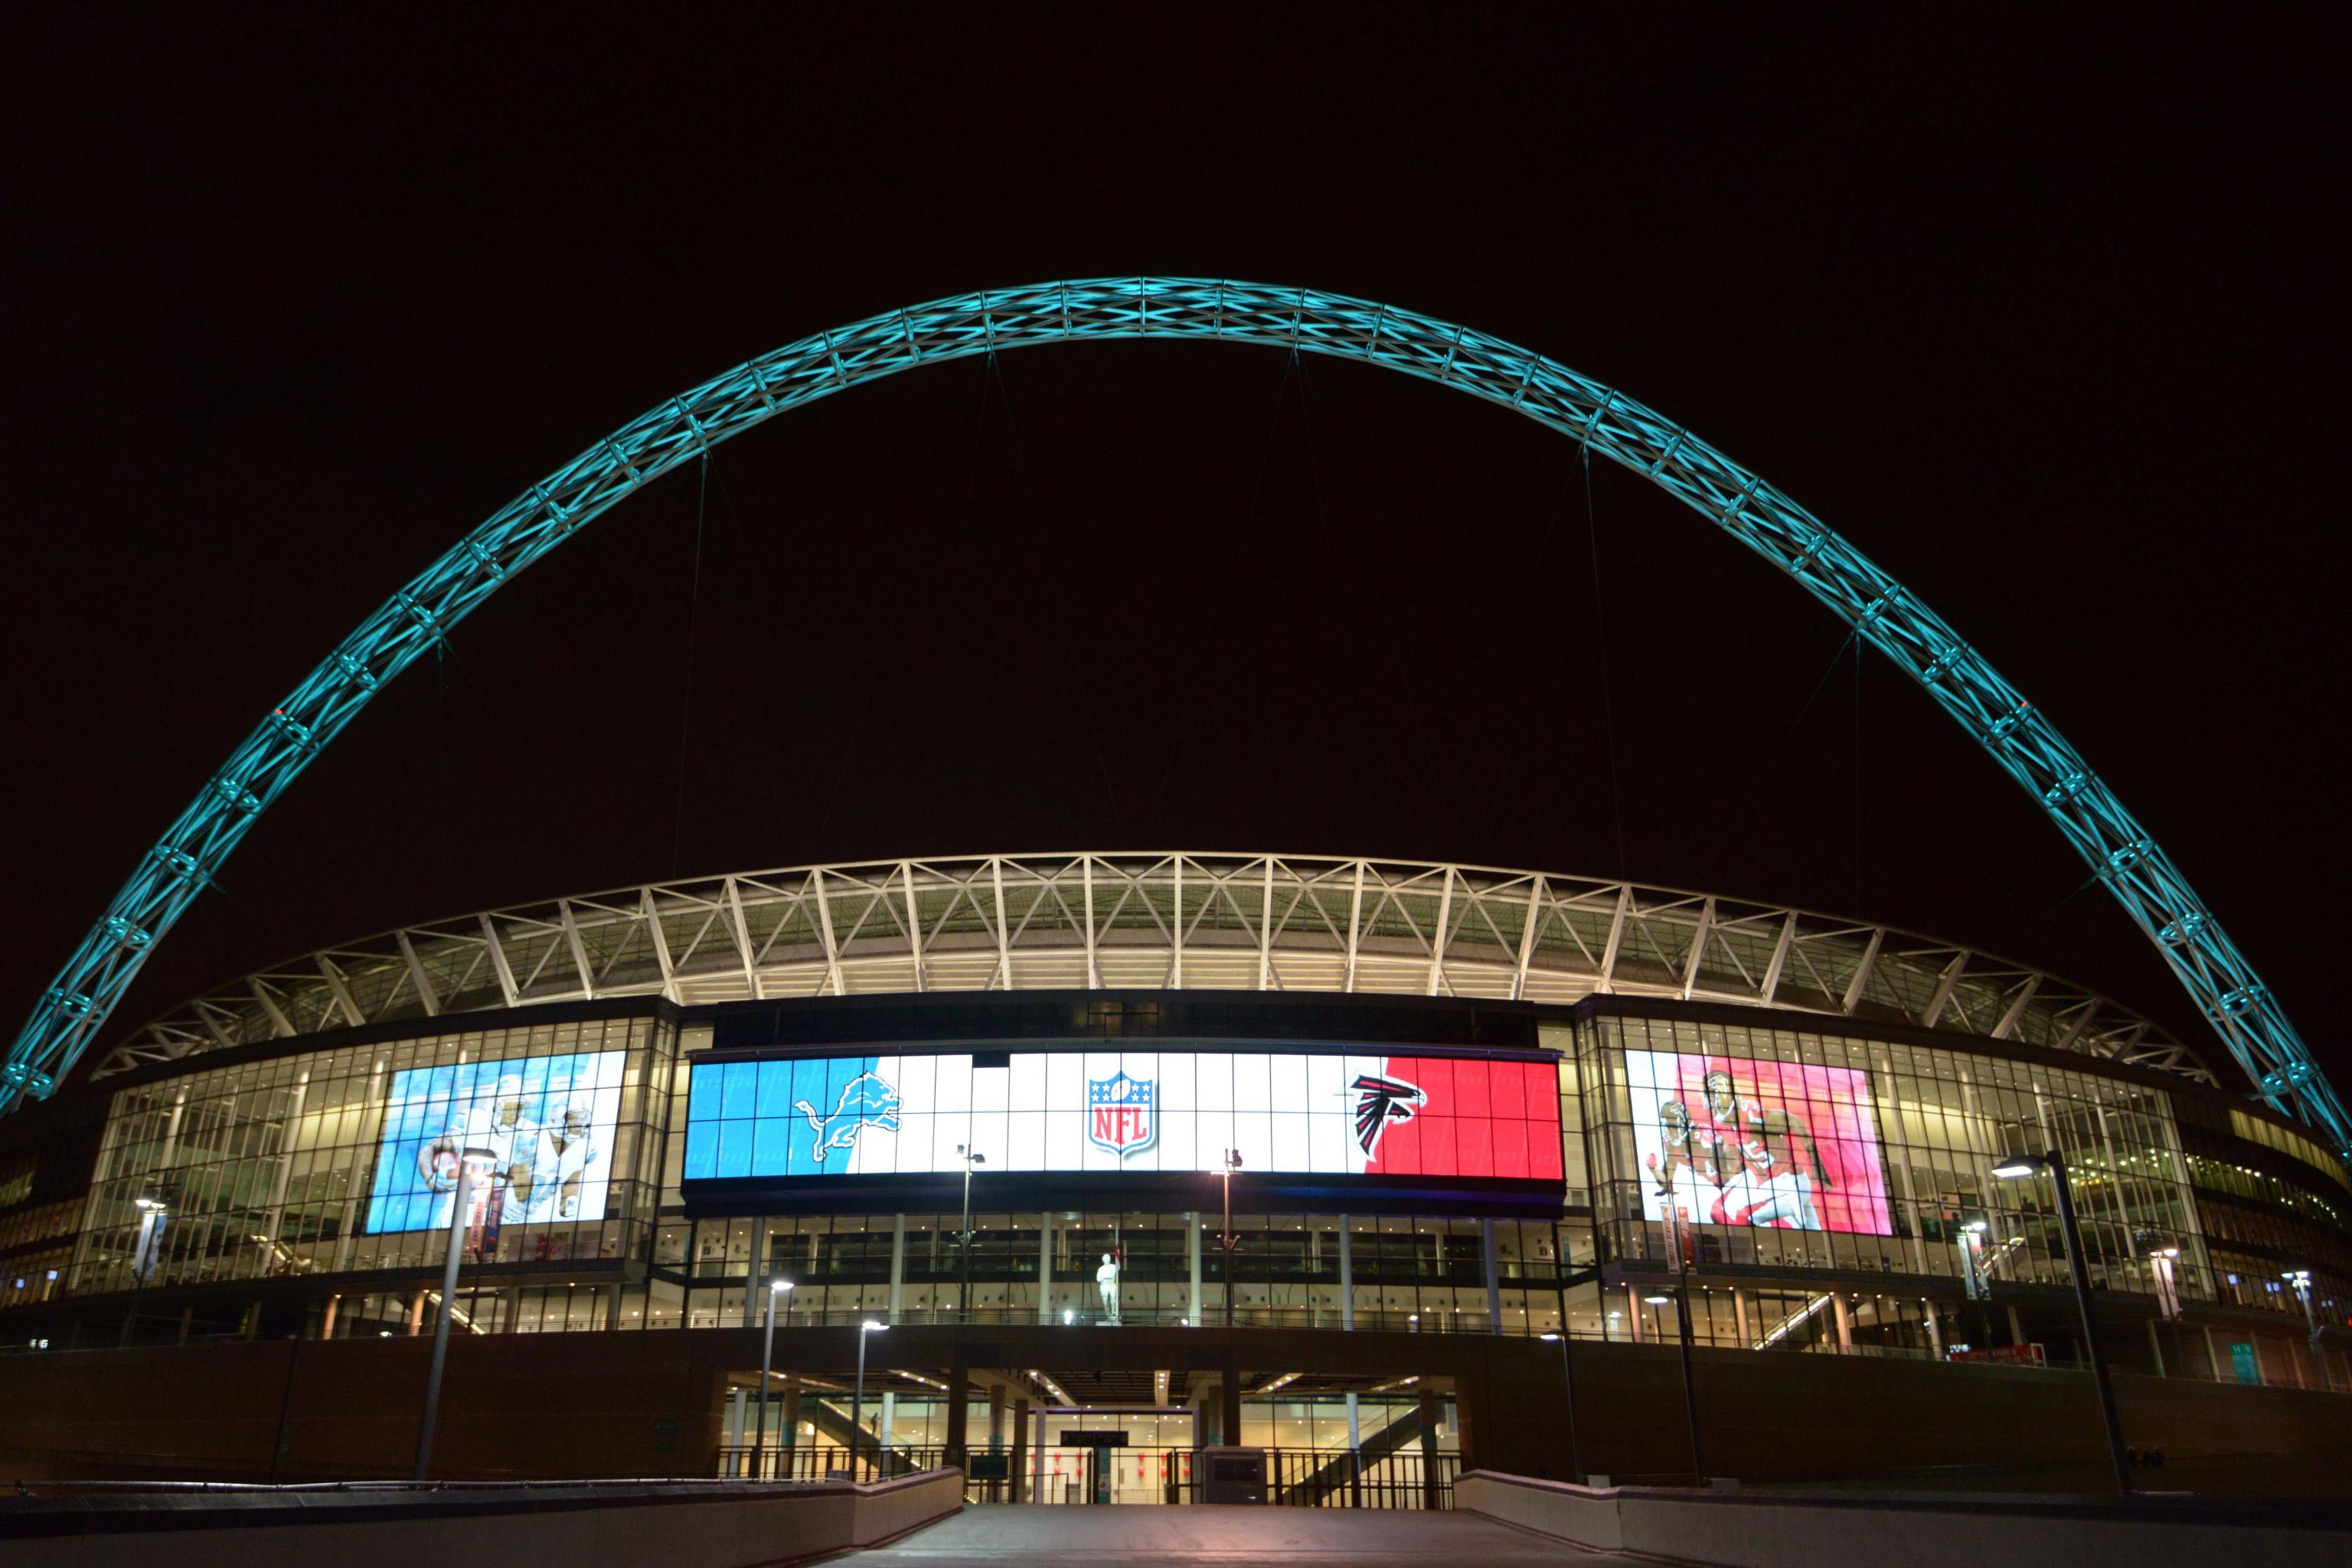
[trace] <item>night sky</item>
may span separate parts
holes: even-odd
[[[1405,7],[1163,13],[909,8],[776,32],[774,17],[638,7],[320,26],[312,13],[7,17],[10,598],[0,642],[13,896],[0,984],[11,1030],[144,848],[265,711],[379,601],[504,501],[614,426],[723,367],[823,327],[974,288],[1138,271],[1304,284],[1395,303],[1529,345],[1629,393],[1763,473],[1916,591],[2054,720],[2192,878],[2346,1087],[2334,1000],[2345,648],[2342,18],[2318,10],[2052,17],[2029,11],[1819,16]],[[2009,954],[2111,993],[2227,1062],[2161,964],[2023,794],[1885,662],[1836,662],[1846,629],[1779,574],[1634,476],[1596,464],[1588,498],[1573,445],[1500,410],[1389,373],[1226,344],[1053,347],[913,373],[777,420],[719,451],[705,502],[689,470],[632,500],[503,593],[384,695],[266,819],[152,963],[107,1037],[254,966],[398,923],[656,878],[901,854],[1174,847],[1447,858],[1634,879],[1869,916]]]

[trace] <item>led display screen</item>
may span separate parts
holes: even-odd
[[[1706,1055],[1627,1050],[1624,1055],[1645,1215],[1650,1220],[1891,1235],[1889,1208],[1867,1075],[1859,1069]]]
[[[602,1219],[606,1204],[610,1155],[619,1108],[624,1051],[499,1059],[400,1071],[394,1076],[365,1228],[370,1234],[446,1227],[451,1220],[458,1161],[468,1157],[478,1173],[470,1179],[469,1226]]]
[[[961,1173],[957,1145],[976,1149],[991,1172],[1198,1172],[1216,1168],[1225,1149],[1238,1150],[1252,1173],[1562,1180],[1557,1068],[1553,1062],[1393,1055],[1202,1051],[1013,1053],[1007,1068],[976,1068],[971,1054],[901,1054],[696,1064],[691,1070],[684,1173],[686,1180]]]

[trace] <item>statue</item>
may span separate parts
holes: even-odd
[[[1120,1323],[1119,1306],[1119,1268],[1111,1253],[1106,1252],[1102,1256],[1097,1277],[1104,1322],[1115,1325]]]

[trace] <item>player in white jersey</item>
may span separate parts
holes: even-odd
[[[583,1092],[559,1105],[551,1122],[539,1134],[532,1169],[533,1196],[527,1217],[537,1223],[583,1218],[583,1201],[591,1181],[591,1171],[604,1158],[604,1151],[594,1137],[592,1100]]]
[[[1682,1100],[1664,1100],[1659,1107],[1659,1129],[1664,1155],[1644,1156],[1654,1185],[1653,1199],[1662,1217],[1675,1225],[1687,1248],[1690,1226],[1708,1221],[1718,1200],[1720,1180],[1717,1153],[1712,1145],[1704,1145],[1695,1140],[1690,1110]]]
[[[540,1128],[524,1119],[525,1093],[520,1074],[501,1075],[490,1098],[473,1100],[455,1114],[445,1132],[423,1144],[416,1157],[419,1173],[429,1190],[453,1194],[459,1158],[475,1163],[474,1182],[487,1181],[498,1202],[500,1223],[521,1223],[526,1217],[534,1189],[533,1163],[539,1152]],[[446,1205],[436,1205],[436,1227],[449,1223]]]

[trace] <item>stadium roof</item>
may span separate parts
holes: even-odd
[[[1896,929],[1785,908],[1612,880],[1462,865],[1305,856],[1162,852],[1036,854],[844,863],[648,884],[420,923],[309,953],[193,1000],[142,1027],[101,1061],[93,1077],[211,1050],[332,1029],[546,1003],[658,994],[684,1005],[759,998],[1002,989],[1201,989],[1478,996],[1567,1005],[1596,993],[1720,1001],[1950,1030],[2215,1080],[2191,1051],[2143,1016],[2038,970]]]

